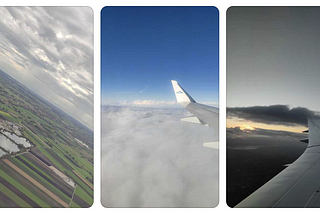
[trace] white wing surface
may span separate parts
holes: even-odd
[[[217,149],[218,147],[219,125],[219,109],[214,107],[209,106],[197,103],[178,83],[177,81],[173,80],[171,80],[177,101],[178,103],[184,107],[196,117],[183,118],[182,121],[201,124],[206,125],[213,127],[214,133],[215,138],[213,142],[204,143],[203,146]]]
[[[292,164],[244,200],[235,207],[287,207],[285,208],[294,207],[320,207],[320,119],[308,119],[309,135],[308,146],[304,153]]]

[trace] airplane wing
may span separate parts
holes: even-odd
[[[283,207],[287,208],[292,207],[320,207],[320,119],[308,119],[308,127],[309,139],[303,141],[308,142],[308,146],[304,153],[292,164],[260,188],[237,205],[236,207]]]
[[[218,149],[219,124],[219,109],[214,107],[209,106],[197,103],[179,84],[176,80],[171,80],[177,101],[178,103],[184,107],[196,117],[190,117],[181,119],[182,121],[201,124],[206,125],[213,127],[214,133],[215,138],[213,142],[204,143],[203,146]]]

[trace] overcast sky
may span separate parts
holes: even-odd
[[[227,17],[227,107],[240,107],[283,104],[292,107],[305,107],[311,110],[320,111],[320,99],[318,99],[320,88],[320,27],[319,23],[320,17],[320,7],[233,7],[228,10]]]
[[[20,82],[82,123],[91,128],[93,124],[93,11],[88,7],[0,7],[0,69],[7,73]]]

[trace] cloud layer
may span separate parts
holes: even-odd
[[[107,101],[103,101],[102,99],[102,105],[105,106],[119,106],[138,107],[145,107],[164,108],[181,108],[181,105],[180,105],[175,101],[154,100],[135,100],[131,102],[123,101],[111,101],[113,102]],[[215,107],[219,107],[219,104],[214,102],[200,102],[198,103]]]
[[[298,107],[290,109],[287,105],[271,105],[269,106],[263,106],[241,107],[227,108],[227,117],[236,117],[255,122],[270,124],[279,125],[295,126],[298,125],[307,125],[307,118],[320,118],[320,117],[317,113],[310,110],[302,107]]]
[[[104,107],[102,113],[102,204],[107,207],[212,207],[217,205],[218,201],[218,151],[203,147],[202,143],[212,141],[213,133],[210,127],[180,122],[180,118],[188,114],[185,110],[173,109],[159,109],[124,107]]]
[[[0,47],[2,50],[0,54],[0,69],[6,72],[26,86],[86,125],[92,128],[93,92],[93,14],[91,9],[87,7],[0,7]]]
[[[103,102],[102,100],[102,105],[105,106],[119,106],[136,107],[148,107],[173,108],[180,108],[181,106],[175,101],[166,101],[148,100],[135,100],[131,102],[125,101],[121,101]]]
[[[253,130],[244,129],[244,130],[239,127],[236,127],[232,128],[227,128],[227,134],[228,138],[235,139],[242,139],[251,138],[251,139],[255,138],[255,139],[268,137],[272,137],[274,139],[272,140],[279,138],[281,139],[286,138],[290,138],[299,142],[299,140],[304,138],[308,135],[304,133],[298,133],[286,131],[270,130],[266,129],[256,128]]]

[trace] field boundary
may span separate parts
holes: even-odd
[[[74,189],[74,192],[73,193],[68,207],[71,207],[71,205],[73,201],[74,196],[76,191],[77,185],[76,185]]]
[[[38,182],[23,171],[7,159],[4,159],[3,161],[12,168],[28,180],[44,192],[60,204],[64,207],[68,207],[68,204],[62,200],[57,196],[53,193]]]
[[[78,174],[75,170],[72,170],[72,172],[84,182],[93,190],[93,188],[92,184],[83,178],[82,177],[82,176]]]
[[[32,133],[35,137],[49,148],[51,148],[41,139],[33,132],[26,126],[23,124],[22,124],[28,131]]]

